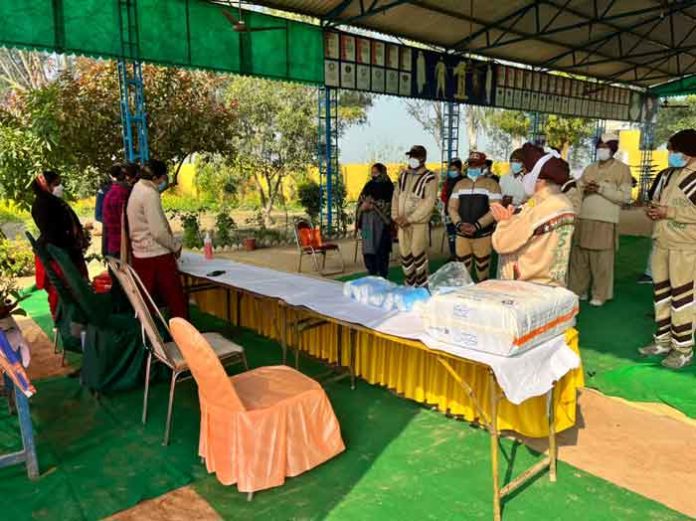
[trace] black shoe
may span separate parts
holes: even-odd
[[[652,277],[646,274],[642,274],[637,281],[638,284],[651,284],[654,282],[653,281]]]

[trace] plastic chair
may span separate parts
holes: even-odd
[[[344,260],[338,244],[324,242],[319,229],[312,226],[312,225],[307,219],[299,219],[295,222],[294,231],[295,237],[299,252],[298,273],[302,271],[302,262],[304,255],[311,255],[315,271],[324,274],[326,263],[327,252],[337,252],[341,265],[341,269],[339,273],[343,273],[345,270]],[[318,256],[322,256],[322,264],[320,269],[318,261]]]
[[[181,374],[190,371],[187,364],[175,342],[165,342],[149,309],[154,309],[163,329],[170,334],[167,322],[162,315],[144,286],[137,273],[128,265],[113,257],[107,257],[108,264],[125,292],[140,322],[143,334],[143,340],[146,336],[150,344],[147,358],[143,402],[142,423],[145,424],[147,420],[149,389],[152,357],[164,364],[172,371],[163,445],[168,445],[170,437],[174,398],[176,382]],[[229,340],[217,333],[204,333],[205,340],[212,346],[217,357],[224,363],[242,363],[247,371],[248,366],[243,347]]]
[[[340,433],[340,427],[326,394],[318,382],[287,366],[263,367],[229,378],[208,342],[190,323],[180,318],[170,320],[171,332],[189,366],[198,385],[201,417],[199,454],[205,461],[208,471],[216,474],[218,481],[225,485],[237,484],[238,491],[249,494],[249,500],[254,492],[282,485],[287,477],[297,476],[327,461],[345,449]]]

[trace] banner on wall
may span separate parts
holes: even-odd
[[[461,56],[430,51],[337,31],[325,31],[324,36],[325,86],[413,98],[445,101],[534,112],[552,113],[561,115],[637,122],[654,119],[657,108],[657,99],[638,91],[541,72],[476,60]]]

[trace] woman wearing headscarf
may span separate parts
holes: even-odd
[[[617,230],[621,207],[631,201],[632,177],[628,166],[614,157],[618,149],[618,137],[606,134],[597,144],[597,155],[598,161],[588,166],[577,184],[582,196],[582,200],[572,254],[569,278],[569,288],[582,298],[590,298],[590,305],[599,307],[613,298],[615,252],[618,244],[618,234]]]
[[[87,269],[84,257],[84,252],[89,244],[79,219],[75,213],[63,199],[63,188],[59,174],[53,171],[45,171],[32,181],[31,188],[35,195],[31,210],[32,217],[39,231],[38,243],[44,246],[50,244],[65,250],[81,274],[87,277]],[[49,298],[49,303],[51,311],[54,316],[58,300],[58,295],[48,280],[41,264],[37,257],[36,262],[37,268],[36,279],[38,288],[47,290]]]
[[[491,204],[491,212],[498,223],[492,238],[493,246],[500,256],[500,277],[504,280],[519,280],[554,286],[565,287],[576,216],[571,201],[560,191],[570,176],[569,166],[555,150],[546,154],[541,148],[527,143],[522,149],[525,168],[529,173],[524,176],[523,182],[526,194],[531,198],[520,208],[510,206],[504,207],[498,203]]]
[[[356,215],[356,224],[362,236],[363,255],[365,265],[370,275],[388,278],[389,262],[392,244],[392,232],[391,205],[394,189],[393,183],[388,176],[386,166],[381,163],[375,163],[371,169],[371,177],[364,187],[358,199]]]
[[[670,169],[663,174],[661,183],[657,186],[647,213],[649,218],[655,222],[653,234],[654,250],[652,261],[656,330],[653,343],[639,350],[641,354],[666,356],[662,362],[663,366],[672,369],[679,369],[691,363],[693,357],[695,318],[694,310],[696,277],[696,129],[687,129],[672,135],[668,143]]]

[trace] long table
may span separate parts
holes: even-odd
[[[473,360],[454,353],[431,348],[423,342],[378,331],[374,322],[366,318],[371,310],[362,310],[356,302],[349,302],[356,310],[354,319],[339,318],[334,304],[330,313],[320,311],[321,306],[298,298],[280,298],[278,290],[270,281],[276,277],[288,288],[310,287],[309,295],[320,290],[323,284],[333,285],[338,283],[279,272],[219,259],[204,261],[200,255],[187,254],[180,264],[186,288],[201,310],[279,341],[283,347],[283,364],[287,359],[288,349],[293,349],[298,364],[297,352],[302,351],[336,366],[345,368],[353,386],[356,376],[391,389],[407,398],[436,407],[440,410],[484,426],[490,432],[494,519],[500,519],[501,500],[545,469],[549,469],[550,481],[556,481],[556,433],[575,425],[576,389],[583,385],[582,366],[568,368],[567,359],[559,358],[565,363],[551,382],[533,388],[537,394],[515,404],[505,395],[493,368],[480,360]],[[512,431],[531,437],[548,437],[549,449],[542,460],[501,488],[498,471],[500,431]],[[550,351],[568,347],[578,355],[578,334],[571,329],[566,335],[562,346],[549,346]],[[337,299],[334,286],[326,291]],[[215,271],[224,271],[225,275],[212,276]]]

